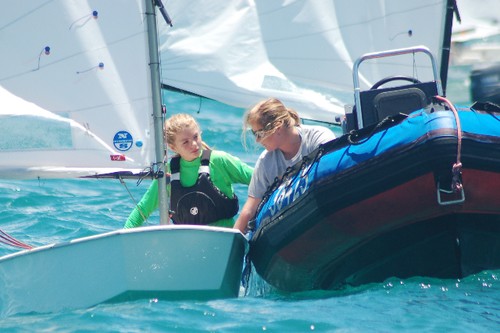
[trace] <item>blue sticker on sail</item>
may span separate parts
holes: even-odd
[[[132,146],[133,144],[133,140],[132,136],[129,132],[125,131],[120,131],[115,134],[113,141],[114,147],[120,151],[125,151],[129,150]]]

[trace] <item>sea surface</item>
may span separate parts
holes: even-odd
[[[251,279],[248,295],[233,299],[206,301],[187,301],[143,300],[112,304],[103,304],[90,308],[49,313],[9,314],[0,317],[0,332],[448,332],[498,332],[500,328],[500,271],[487,271],[459,280],[448,280],[419,277],[403,280],[393,278],[383,282],[339,291],[320,291],[288,294],[276,291],[254,274]],[[23,242],[36,246],[65,241],[121,228],[134,205],[134,200],[139,200],[149,185],[147,180],[137,186],[135,181],[126,181],[129,193],[122,184],[113,180],[36,180],[23,181],[2,180],[0,184],[0,228]],[[203,139],[214,148],[226,151],[253,165],[260,151],[259,147],[251,146],[245,149],[241,142],[242,109],[238,109],[212,101],[169,92],[164,94],[169,114],[184,112],[194,115],[203,129]],[[466,74],[452,68],[456,79],[450,79],[448,97],[461,105],[468,105],[468,91],[464,85]],[[246,188],[239,185],[236,189],[242,203],[246,195]],[[0,256],[17,250],[0,244]],[[152,214],[149,224],[158,224],[158,214]]]

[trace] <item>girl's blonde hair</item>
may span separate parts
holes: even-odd
[[[187,128],[194,127],[201,131],[200,126],[192,116],[188,114],[175,114],[166,120],[164,124],[164,139],[168,146],[172,146],[174,144],[176,136],[179,132]],[[204,149],[211,149],[206,143],[202,141],[202,145]]]
[[[245,113],[243,125],[243,142],[246,147],[246,131],[249,126],[258,124],[265,130],[269,132],[274,132],[281,124],[287,128],[294,126],[300,126],[300,118],[298,114],[295,110],[288,108],[279,100],[275,98],[268,98],[268,99],[261,101]]]

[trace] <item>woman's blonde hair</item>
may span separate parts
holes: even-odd
[[[268,98],[268,99],[261,101],[245,113],[243,125],[243,142],[246,147],[246,131],[249,126],[259,124],[265,131],[272,132],[278,127],[282,125],[287,128],[300,125],[300,118],[298,114],[295,110],[288,108],[279,100],[275,98]]]
[[[178,133],[187,128],[194,127],[201,131],[200,127],[196,120],[189,114],[175,114],[166,120],[164,124],[164,139],[168,146],[172,146],[174,144],[176,136]],[[204,149],[211,149],[206,143],[202,141],[202,145]]]

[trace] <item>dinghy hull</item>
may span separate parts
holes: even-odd
[[[83,308],[106,302],[128,301],[139,299],[165,299],[169,300],[190,299],[201,300],[237,297],[239,293],[243,260],[247,242],[242,234],[231,229],[210,227],[169,225],[121,230],[99,235],[77,239],[66,243],[49,245],[5,256],[0,259],[0,302],[3,314],[34,312],[50,312],[64,309]]]
[[[337,289],[347,285],[359,285],[372,282],[379,282],[391,277],[405,278],[415,276],[426,276],[442,278],[460,278],[483,270],[500,268],[500,113],[469,110],[459,111],[462,130],[460,152],[462,192],[447,193],[452,176],[452,169],[457,160],[458,141],[455,121],[452,111],[438,111],[428,113],[424,110],[412,114],[401,123],[360,139],[356,144],[349,143],[342,137],[326,146],[323,155],[313,163],[302,165],[300,170],[287,175],[288,180],[279,186],[262,206],[257,219],[258,227],[250,243],[250,254],[257,272],[267,281],[279,289],[287,291],[298,291],[318,289]]]

